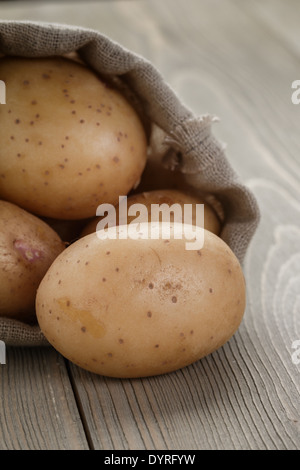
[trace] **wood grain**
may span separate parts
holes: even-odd
[[[116,0],[108,2],[70,2],[59,4],[28,3],[26,9],[14,6],[1,7],[1,18],[24,18],[77,24],[97,29],[152,61],[185,103],[197,113],[209,113],[219,116],[221,121],[212,128],[216,136],[227,144],[227,155],[243,181],[250,186],[258,199],[262,216],[259,228],[252,242],[243,267],[247,285],[247,309],[240,329],[224,347],[197,363],[168,375],[138,380],[118,380],[93,375],[71,364],[66,369],[62,358],[54,352],[11,351],[9,368],[1,365],[0,448],[35,448],[71,447],[99,449],[294,449],[300,448],[300,365],[292,362],[293,342],[300,339],[300,139],[299,135],[300,107],[291,103],[291,82],[299,78],[300,32],[298,21],[300,5],[296,0],[221,0],[151,0]]]
[[[64,359],[51,348],[7,348],[6,365],[0,365],[0,450],[83,450],[88,448],[87,442],[65,366]]]

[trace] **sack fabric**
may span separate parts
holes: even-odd
[[[126,85],[133,93],[139,102],[147,119],[155,126],[163,132],[165,148],[163,163],[166,167],[179,169],[185,176],[186,182],[192,187],[213,195],[221,203],[225,216],[221,237],[230,247],[242,263],[248,246],[256,230],[259,220],[259,209],[255,198],[249,189],[242,183],[230,164],[225,154],[224,147],[212,134],[211,127],[216,118],[209,115],[197,116],[181,102],[176,94],[166,82],[161,74],[148,60],[130,51],[99,32],[94,30],[61,24],[46,23],[27,21],[0,21],[0,55],[35,57],[60,56],[76,52],[80,59],[97,72],[108,77],[113,77]],[[8,345],[17,346],[39,346],[48,344],[38,326],[30,326],[11,319],[0,318],[0,339]]]

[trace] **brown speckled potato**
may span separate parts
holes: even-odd
[[[202,250],[185,250],[185,239],[115,239],[100,240],[95,233],[82,238],[66,249],[53,263],[38,289],[36,307],[38,322],[46,338],[61,354],[81,367],[98,374],[115,377],[141,377],[167,373],[188,365],[220,347],[234,334],[242,319],[245,307],[245,284],[240,264],[231,250],[220,238],[205,230],[205,241]]]
[[[179,219],[176,218],[177,213],[170,213],[170,220],[173,221],[175,215],[175,221],[180,222],[182,221],[181,214],[183,218],[184,208],[184,204],[193,204],[192,222],[196,225],[196,204],[204,204],[204,228],[218,235],[220,234],[221,224],[219,218],[213,209],[205,200],[195,196],[185,191],[170,189],[166,189],[162,190],[154,190],[133,195],[127,198],[127,205],[128,209],[134,204],[142,204],[146,207],[148,215],[147,219],[143,219],[143,214],[137,214],[133,216],[128,215],[127,220],[128,224],[134,221],[139,216],[139,222],[156,222],[155,217],[151,217],[151,204],[166,204],[170,207],[174,204],[180,204],[183,213],[178,212]],[[95,232],[97,228],[97,224],[101,219],[100,217],[96,217],[88,222],[81,233],[82,236]],[[116,221],[118,226],[119,215],[118,205],[116,208]]]
[[[35,216],[11,203],[0,200],[0,315],[28,322],[35,319],[35,299],[37,287],[54,259],[64,250],[65,246],[57,234],[45,223]]]
[[[139,117],[127,100],[117,91],[106,84],[88,67],[67,58],[37,58],[5,57],[0,59],[0,77],[5,82],[7,91],[6,104],[0,107],[1,126],[0,131],[0,197],[10,201],[37,215],[59,219],[80,219],[95,216],[97,206],[103,202],[117,204],[119,195],[127,194],[139,180],[146,162],[147,141],[144,129]]]

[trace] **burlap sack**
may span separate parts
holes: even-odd
[[[223,145],[215,139],[211,132],[211,125],[216,118],[209,116],[196,116],[183,104],[153,65],[142,57],[133,53],[96,31],[67,25],[30,22],[0,21],[0,54],[33,57],[63,55],[76,52],[81,59],[98,72],[107,76],[113,77],[132,91],[145,115],[164,138],[164,151],[163,164],[171,168],[177,168],[185,175],[187,183],[192,186],[215,196],[221,203],[225,218],[221,237],[231,248],[242,263],[245,253],[259,221],[259,211],[255,198],[248,188],[243,185],[229,163],[225,155]],[[7,345],[22,346],[39,346],[48,344],[38,326],[29,326],[13,320],[0,318],[0,337]]]

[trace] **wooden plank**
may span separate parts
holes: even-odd
[[[233,339],[222,348],[208,357],[181,370],[167,375],[142,379],[121,380],[102,377],[91,374],[73,365],[71,369],[79,399],[89,431],[89,437],[93,449],[118,450],[143,449],[179,450],[266,449],[297,449],[299,432],[297,403],[291,401],[290,391],[297,398],[297,387],[295,383],[291,385],[285,399],[279,407],[278,402],[282,401],[282,391],[273,390],[272,371],[269,375],[259,355],[253,359],[253,350],[248,351],[249,344],[244,345],[247,334],[242,327]],[[288,410],[288,417],[282,418]]]
[[[89,449],[66,369],[64,359],[51,348],[7,348],[6,364],[0,365],[0,450],[80,450]]]
[[[286,46],[290,53],[293,53],[298,59],[300,55],[299,32],[299,4],[298,0],[254,0],[250,2],[243,0],[234,0],[237,6],[241,8],[258,21],[262,22],[262,27],[268,28],[271,33],[279,38],[282,44]]]

